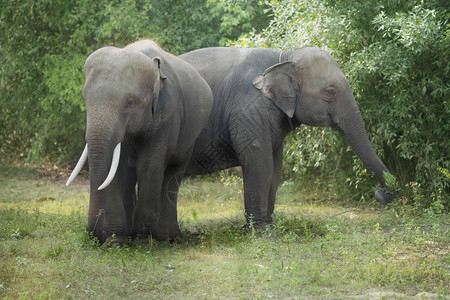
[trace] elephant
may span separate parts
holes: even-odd
[[[276,193],[282,177],[283,142],[286,135],[300,125],[306,125],[335,128],[342,133],[358,156],[377,177],[382,188],[375,192],[375,198],[381,203],[391,203],[397,195],[393,189],[386,186],[382,172],[390,172],[376,154],[369,140],[361,114],[348,81],[333,57],[325,51],[316,47],[308,47],[284,51],[266,48],[234,48],[212,47],[192,51],[178,56],[195,67],[212,89],[214,100],[213,108],[207,124],[197,139],[191,160],[186,170],[185,176],[204,174],[237,166],[242,166],[244,193],[244,205],[247,222],[252,222],[256,228],[265,229],[272,222]]]
[[[207,121],[213,105],[212,92],[207,83],[192,66],[181,59],[166,52],[151,40],[140,40],[123,48],[103,47],[90,54],[85,63],[85,83],[81,93],[85,101],[87,118],[85,138],[87,145],[66,185],[70,185],[88,158],[90,186],[90,195],[87,230],[102,243],[114,241],[121,244],[128,242],[129,237],[154,238],[161,240],[173,239],[181,235],[177,217],[177,193],[194,147],[194,143]]]

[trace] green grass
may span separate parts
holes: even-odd
[[[150,241],[148,245],[117,248],[100,248],[89,236],[85,229],[89,196],[87,180],[80,178],[69,188],[64,187],[64,181],[38,176],[32,168],[1,166],[0,172],[0,298],[14,299],[18,298],[35,299],[45,298],[83,299],[87,298],[168,299],[222,299],[311,298],[408,299],[413,297],[450,298],[450,222],[448,216],[417,215],[395,206],[381,207],[374,203],[360,204],[333,198],[328,191],[300,190],[296,184],[286,184],[280,189],[273,228],[265,233],[247,232],[243,230],[243,197],[239,180],[235,178],[209,179],[189,179],[184,182],[179,196],[179,216],[184,238],[176,243]]]

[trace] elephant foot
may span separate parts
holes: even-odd
[[[153,230],[148,229],[144,231],[139,232],[135,232],[133,235],[138,242],[144,244],[148,244],[152,239],[160,241],[171,241],[169,242],[177,241],[183,237],[183,235],[180,229],[177,224],[177,226],[172,226],[172,228],[167,228],[163,229],[153,228]]]
[[[143,246],[147,246],[151,244],[152,244],[153,239],[151,235],[147,236],[146,236],[139,235],[134,238],[133,239],[133,245],[136,246],[136,245]]]
[[[271,222],[261,221],[250,221],[245,224],[243,229],[245,233],[249,233],[253,232],[262,233],[271,229],[272,228],[272,224]]]
[[[387,191],[379,189],[375,193],[375,197],[378,202],[384,204],[388,204],[393,202],[396,196],[396,192],[394,190],[390,189]]]
[[[152,232],[152,237],[160,241],[165,241],[176,242],[182,239],[183,235],[181,232],[180,228],[177,226],[178,227],[171,230],[166,230],[153,233]]]
[[[101,246],[103,248],[113,248],[118,246],[120,247],[124,246],[128,246],[130,243],[129,237],[127,236],[117,236],[113,235],[106,238],[106,239]]]
[[[140,236],[136,236],[133,240],[133,246],[140,246],[147,247],[153,243],[153,241],[167,241],[171,243],[175,243],[180,242],[183,236],[182,235],[171,237],[164,238],[160,237],[155,237],[154,235],[150,235],[146,236],[138,235]]]

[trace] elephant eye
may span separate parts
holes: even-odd
[[[128,99],[126,106],[126,108],[129,108],[133,106],[136,102],[137,101],[133,98],[129,98],[131,99]]]
[[[334,88],[330,87],[326,89],[327,94],[330,96],[334,97],[336,94],[336,92]]]
[[[330,102],[334,100],[336,96],[336,91],[333,87],[329,87],[324,90],[324,93],[323,100]]]

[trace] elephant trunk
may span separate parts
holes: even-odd
[[[390,172],[379,158],[372,146],[367,134],[361,114],[355,102],[355,105],[352,112],[345,114],[338,122],[338,127],[342,132],[353,149],[358,156],[363,162],[377,177],[382,188],[375,192],[375,198],[381,203],[391,203],[395,197],[395,192],[391,187],[387,187],[385,181],[383,174],[385,172]]]
[[[88,217],[88,231],[92,233],[102,241],[103,224],[106,200],[106,195],[107,191],[103,190],[99,190],[99,188],[102,184],[107,176],[111,160],[112,152],[106,148],[109,148],[101,145],[91,141],[88,143],[88,147],[90,186],[90,199]]]
[[[88,217],[88,230],[94,234],[94,236],[103,241],[103,226],[108,195],[110,196],[110,191],[106,188],[114,179],[120,159],[121,143],[119,143],[104,137],[98,139],[94,138],[88,138],[88,155],[90,182],[90,199]]]

